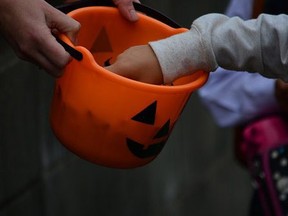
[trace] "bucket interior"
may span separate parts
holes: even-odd
[[[147,16],[140,14],[140,19],[138,22],[132,23],[128,21],[121,16],[116,8],[106,7],[88,7],[80,9],[71,12],[71,16],[82,24],[77,40],[77,44],[86,48],[91,52],[97,64],[101,66],[106,66],[108,62],[112,63],[118,55],[128,48],[136,45],[147,44],[147,42],[167,37],[180,31]]]
[[[117,56],[127,49],[132,46],[146,44],[150,41],[153,41],[165,38],[175,34],[187,31],[187,29],[183,28],[175,29],[153,18],[147,16],[140,13],[138,14],[140,18],[137,22],[133,23],[123,18],[117,9],[112,7],[98,7],[86,7],[75,10],[69,13],[69,15],[78,21],[81,25],[81,27],[77,37],[77,45],[86,48],[92,55],[96,63],[100,66],[104,67],[114,63]],[[173,82],[174,87],[175,86],[183,85],[195,81],[201,77],[204,81],[207,75],[203,75],[204,71],[200,71],[190,76],[183,77]]]

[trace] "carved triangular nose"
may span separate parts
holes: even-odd
[[[147,124],[152,125],[154,124],[155,120],[157,104],[157,101],[154,101],[153,103],[148,106],[140,112],[133,117],[132,116],[132,120]]]

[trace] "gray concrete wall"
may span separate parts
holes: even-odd
[[[36,67],[30,64],[19,60],[4,40],[0,37],[0,216],[108,216],[112,215],[127,216],[186,216],[190,215],[201,216],[217,215],[222,216],[246,216],[250,194],[250,182],[246,172],[234,160],[231,130],[218,128],[195,94],[191,98],[162,153],[151,163],[147,166],[131,170],[117,170],[94,165],[79,158],[65,149],[56,139],[50,129],[48,118],[50,101],[52,96],[54,80]],[[147,0],[142,2],[163,12],[184,26],[189,26],[193,19],[208,12],[222,12],[226,4],[225,0],[185,0],[181,1],[169,0]]]

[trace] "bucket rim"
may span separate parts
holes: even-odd
[[[148,91],[158,92],[173,93],[188,92],[192,92],[197,90],[204,85],[207,81],[209,76],[209,72],[199,71],[195,72],[190,75],[184,77],[188,78],[191,77],[191,81],[186,83],[179,84],[173,85],[179,80],[183,79],[183,77],[176,80],[170,85],[159,85],[146,83],[128,78],[114,73],[106,69],[98,64],[95,60],[92,54],[86,47],[78,45],[74,45],[69,38],[65,34],[58,35],[63,41],[76,50],[82,53],[83,58],[80,62],[73,58],[69,64],[74,61],[74,64],[83,64],[83,68],[84,67],[88,68],[97,74],[97,73],[103,77],[112,81],[117,82],[122,85],[125,85],[131,87]],[[96,10],[99,12],[111,11],[113,10],[119,14],[118,10],[114,7],[100,6],[88,6],[90,7],[79,8],[72,11],[67,14],[73,18],[79,13],[91,12],[91,10]],[[179,28],[175,29],[168,25],[146,15],[138,12],[139,18],[146,22],[153,23],[167,29],[175,31],[180,33],[189,30],[184,28]],[[65,67],[64,70],[65,73]]]

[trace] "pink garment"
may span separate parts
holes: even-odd
[[[259,197],[265,216],[282,216],[288,214],[288,121],[287,117],[277,114],[273,114],[260,119],[248,124],[242,131],[239,149],[240,157],[244,159],[254,180],[255,189],[258,190]]]

